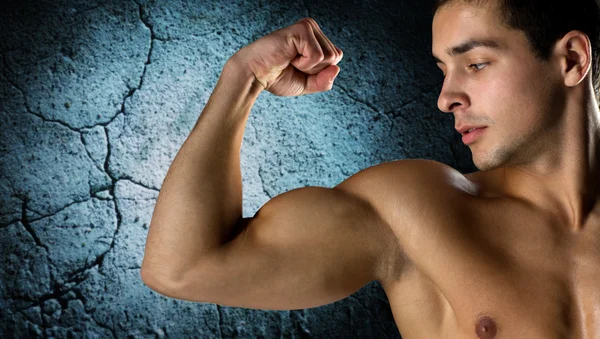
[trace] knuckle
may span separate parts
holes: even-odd
[[[314,35],[313,29],[311,24],[307,21],[303,21],[299,22],[300,27],[299,28],[299,34],[306,36]]]
[[[321,62],[325,60],[325,56],[322,50],[319,50],[315,52],[315,59],[319,62]]]
[[[313,19],[309,17],[306,17],[300,20],[300,21],[308,26],[313,30],[319,30],[320,28],[316,21]]]
[[[316,21],[310,17],[305,17],[301,19],[301,21],[305,21],[309,23],[309,24],[314,23],[316,23]]]
[[[337,59],[337,55],[335,53],[331,52],[332,53],[328,53],[324,54],[324,56],[323,61],[332,62],[336,60]]]
[[[299,24],[303,26],[304,28],[308,28],[312,29],[312,25],[310,19],[308,18],[304,18],[300,20],[299,19],[298,24]]]

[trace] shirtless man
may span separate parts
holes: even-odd
[[[333,188],[305,187],[285,192],[266,203],[253,218],[242,218],[242,194],[239,156],[244,127],[253,104],[262,90],[286,97],[330,90],[343,52],[324,36],[315,20],[307,18],[247,45],[229,59],[200,118],[171,165],[160,192],[151,222],[141,274],[145,285],[171,298],[250,308],[276,310],[303,309],[331,303],[352,294],[370,281],[379,280],[388,297],[398,328],[405,339],[458,338],[515,339],[600,338],[600,115],[597,98],[597,40],[597,34],[569,28],[552,41],[548,60],[535,57],[532,41],[544,44],[502,21],[510,19],[525,26],[530,23],[509,14],[493,0],[478,4],[453,0],[440,3],[433,20],[433,55],[445,76],[438,102],[440,110],[452,114],[480,172],[464,175],[444,164],[435,161],[410,159],[388,162],[360,171]],[[569,0],[559,16],[573,15],[583,28],[584,16],[598,12],[596,2]],[[517,1],[519,15],[541,16],[541,10]],[[554,1],[531,1],[545,7]],[[531,24],[539,30],[550,30],[542,24]],[[465,135],[464,129],[481,128]]]

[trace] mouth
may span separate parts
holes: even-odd
[[[476,130],[485,128],[488,126],[463,126],[465,127],[456,128],[456,129],[460,134],[464,136],[465,135],[471,133]]]
[[[480,128],[476,128],[472,130],[470,131],[472,132],[465,131],[462,138],[463,143],[467,145],[472,143],[476,141],[476,139],[480,137],[483,132],[487,129],[487,127],[484,127]]]

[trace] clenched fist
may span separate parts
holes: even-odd
[[[343,52],[330,41],[321,30],[315,20],[308,18],[303,18],[293,25],[277,30],[245,46],[234,54],[229,61],[237,63],[268,91],[279,96],[297,96],[330,90],[336,77],[340,70],[337,64],[343,57]]]

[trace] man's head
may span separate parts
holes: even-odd
[[[576,96],[582,105],[586,92],[592,100],[599,94],[598,27],[598,3],[594,0],[571,0],[562,5],[546,0],[437,0],[432,28],[433,38],[432,52],[445,77],[438,103],[440,110],[454,114],[457,128],[467,125],[488,126],[471,146],[475,165],[481,170],[488,170],[508,165],[522,165],[538,159],[565,129],[567,107],[571,107]],[[465,44],[469,41],[483,42],[483,46],[476,44]]]

